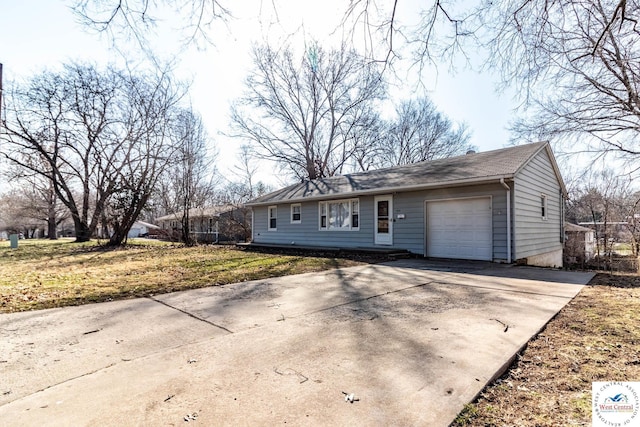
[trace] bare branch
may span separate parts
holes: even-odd
[[[350,130],[365,118],[373,102],[383,97],[384,84],[375,64],[366,61],[347,47],[326,52],[315,44],[310,55],[307,51],[302,59],[297,59],[292,50],[286,47],[278,52],[267,46],[254,50],[255,69],[247,80],[247,93],[235,106],[232,119],[237,135],[252,143],[258,156],[285,165],[300,179],[311,179],[334,175],[353,156],[355,140],[350,136]]]

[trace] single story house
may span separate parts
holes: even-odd
[[[248,208],[227,204],[218,206],[189,209],[189,231],[199,243],[217,243],[223,241],[229,241],[242,242],[247,240],[250,235],[250,212]],[[183,211],[159,217],[155,221],[160,227],[163,235],[171,239],[178,240],[181,236]]]
[[[575,224],[569,223],[565,223],[565,236],[564,259],[567,264],[577,264],[582,265],[594,257],[596,253],[596,248],[595,233],[592,229]]]
[[[404,250],[427,257],[477,260],[557,267],[562,266],[564,231],[564,202],[567,191],[549,143],[541,142],[495,150],[383,169],[307,181],[266,194],[246,204],[253,208],[252,240],[255,244],[296,245],[358,249],[388,248]]]

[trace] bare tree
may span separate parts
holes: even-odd
[[[414,58],[422,66],[427,62],[438,64],[444,59],[451,59],[457,54],[468,57],[480,47],[490,49],[490,64],[506,66],[506,76],[523,78],[530,82],[543,75],[559,54],[566,53],[564,48],[548,49],[559,38],[571,42],[569,49],[576,47],[573,43],[585,35],[590,41],[590,50],[574,52],[576,58],[585,55],[595,55],[598,49],[605,45],[607,38],[626,27],[635,31],[639,5],[625,0],[582,0],[562,2],[551,0],[507,0],[452,2],[439,0],[417,3],[399,0],[388,1],[374,0],[352,0],[346,8],[342,23],[354,39],[364,33],[364,41],[370,55],[377,60],[388,63],[403,56],[400,50],[408,46],[413,48]]]
[[[358,37],[360,25],[364,25],[370,56],[388,64],[400,57],[403,48],[408,48],[414,53],[414,61],[421,67],[427,63],[436,64],[456,58],[483,55],[485,65],[500,72],[503,84],[517,88],[523,102],[523,117],[513,124],[514,138],[527,140],[562,139],[571,145],[571,151],[582,151],[600,154],[613,152],[633,162],[640,152],[640,141],[637,130],[640,120],[639,66],[637,58],[640,53],[640,30],[637,24],[640,17],[640,3],[623,0],[587,0],[565,1],[496,0],[489,2],[447,2],[436,0],[418,5],[404,1],[357,0],[350,2],[343,24],[352,23],[353,37]],[[405,17],[414,15],[421,19],[408,21]]]
[[[255,177],[259,168],[252,155],[251,148],[246,145],[242,145],[238,157],[238,162],[233,167],[233,175],[235,179],[229,181],[225,198],[227,202],[239,206],[252,199],[259,196],[260,190],[262,187],[262,182],[256,181]]]
[[[567,211],[567,218],[574,222],[589,222],[594,230],[597,243],[596,249],[598,258],[612,253],[614,243],[619,243],[618,229],[620,224],[627,221],[627,214],[622,206],[629,195],[630,183],[628,177],[621,176],[610,170],[592,172],[581,185],[572,190],[570,201]]]
[[[640,30],[637,24],[640,17],[640,3],[623,0],[585,0],[565,1],[543,0],[508,0],[453,2],[438,0],[423,2],[368,0],[354,0],[346,3],[342,27],[357,45],[365,45],[369,58],[387,65],[406,58],[406,48],[412,52],[414,64],[421,69],[426,65],[481,56],[483,64],[500,72],[503,84],[517,87],[523,102],[523,118],[513,123],[514,138],[529,140],[551,139],[567,141],[573,151],[586,151],[601,154],[613,152],[632,162],[640,153],[640,142],[637,131],[640,119],[639,67],[637,59],[640,52]],[[144,0],[111,1],[81,0],[77,8],[97,28],[108,28],[121,18],[127,28],[150,24],[154,3]],[[198,30],[206,27],[197,24],[208,18],[230,16],[215,0],[192,0],[184,15]],[[303,168],[311,170],[310,166],[323,159],[317,158]],[[282,143],[291,144],[292,138],[288,137]],[[167,1],[159,1],[160,5],[167,6]],[[261,57],[271,60],[267,54]]]
[[[630,191],[628,195],[623,200],[622,198],[620,207],[624,220],[625,218],[625,226],[631,237],[631,244],[632,254],[636,257],[640,255],[640,193],[636,191]]]
[[[571,144],[579,143],[577,150],[601,153],[613,152],[634,162],[640,152],[640,135],[637,130],[640,123],[640,66],[637,59],[640,54],[640,31],[635,27],[640,16],[640,5],[635,2],[607,2],[597,0],[549,3],[550,9],[543,13],[536,1],[526,5],[518,13],[518,24],[504,25],[496,35],[493,56],[502,69],[505,80],[519,83],[535,90],[529,93],[530,108],[524,118],[513,126],[516,135],[526,138],[541,136],[547,139],[562,137]],[[522,58],[518,67],[506,60],[509,56]],[[508,49],[508,44],[519,42]],[[553,91],[544,91],[549,87],[553,87]]]
[[[386,143],[388,124],[382,119],[378,113],[372,111],[368,116],[364,116],[362,120],[355,126],[350,129],[350,137],[353,139],[352,170],[362,172],[381,166],[386,158],[386,153],[384,153],[384,147]]]
[[[102,33],[108,33],[114,40],[122,37],[135,39],[141,47],[146,48],[148,43],[147,36],[159,23],[166,20],[168,16],[182,22],[179,26],[185,44],[202,42],[211,43],[209,32],[210,26],[216,21],[225,21],[230,17],[230,13],[219,0],[188,0],[180,2],[174,2],[170,0],[76,0],[72,8],[83,24],[87,27]]]
[[[46,233],[47,238],[53,240],[57,239],[57,226],[61,223],[69,218],[69,213],[67,208],[59,202],[52,182],[41,175],[9,163],[4,168],[1,174],[7,181],[12,183],[11,186],[17,193],[22,195],[21,204],[23,211],[23,218],[28,219],[46,222]],[[44,169],[49,167],[39,156],[33,156],[24,160],[35,166],[40,163],[39,168]]]
[[[109,219],[115,237],[110,240],[110,244],[119,244],[134,221],[164,165],[172,156],[172,147],[167,128],[169,122],[167,118],[181,98],[183,91],[175,85],[167,74],[135,76],[110,68],[101,71],[90,65],[71,64],[58,73],[48,71],[34,77],[26,84],[15,89],[10,95],[7,111],[6,133],[2,135],[3,143],[2,155],[16,165],[51,182],[59,201],[68,208],[74,223],[76,240],[80,242],[89,240],[101,220]],[[37,157],[40,161],[36,164],[30,160]],[[108,205],[112,210],[106,218]]]
[[[66,219],[63,215],[59,215],[53,219],[49,217],[50,213],[48,204],[48,200],[42,198],[42,195],[39,190],[28,185],[24,185],[24,180],[23,184],[14,186],[10,191],[0,196],[0,221],[3,225],[0,231],[6,231],[12,233],[21,233],[27,238],[38,238],[43,237],[47,231],[47,223],[53,224],[53,230],[49,229],[49,238],[56,239],[56,226]]]
[[[182,148],[183,141],[172,137],[173,115],[177,105],[167,105],[165,95],[172,97],[168,92],[158,96],[156,91],[161,92],[168,89],[152,84],[148,85],[131,81],[129,97],[137,108],[135,115],[130,116],[127,127],[135,136],[122,146],[119,156],[122,160],[120,166],[113,171],[114,192],[108,197],[103,214],[103,219],[108,226],[110,246],[118,246],[127,239],[128,233],[146,205],[164,171],[171,166],[176,155]]]
[[[222,202],[233,207],[233,212],[221,219],[223,223],[222,225],[227,234],[241,237],[245,241],[249,240],[251,236],[251,218],[252,213],[251,209],[246,207],[245,203],[255,198],[265,194],[273,190],[271,187],[256,179],[256,175],[258,171],[258,167],[251,153],[251,148],[245,145],[241,147],[238,157],[238,163],[233,166],[232,173],[234,179],[229,179],[220,196]]]
[[[444,60],[452,60],[457,54],[468,58],[469,43],[475,44],[482,41],[480,37],[484,34],[483,18],[488,11],[512,2],[508,0],[499,0],[492,2],[477,1],[457,2],[447,2],[440,0],[424,2],[369,0],[352,0],[346,8],[342,21],[342,26],[351,37],[358,40],[360,44],[364,43],[367,56],[390,67],[397,61],[407,57],[405,50],[411,49],[413,61],[421,70],[427,65],[438,65]]]
[[[170,167],[165,171],[159,186],[160,194],[165,214],[175,214],[181,223],[180,238],[186,245],[190,246],[198,243],[190,232],[191,214],[192,209],[203,208],[211,204],[213,200],[217,174],[214,164],[216,153],[209,152],[208,147],[209,138],[203,125],[201,117],[189,109],[181,109],[174,119],[172,127],[172,136],[175,140],[177,145]]]
[[[46,224],[45,236],[51,240],[57,240],[57,226],[69,218],[69,213],[67,208],[59,203],[52,182],[34,174],[28,175],[14,175],[12,181],[19,183],[15,187],[15,194],[21,196],[15,198],[13,203],[19,203],[15,207],[19,209],[20,214],[19,217],[24,221],[31,223],[35,222],[38,223]]]
[[[384,97],[385,84],[376,65],[366,61],[355,52],[345,47],[327,52],[320,48],[313,48],[298,57],[290,47],[277,51],[267,45],[255,49],[253,54],[255,67],[246,81],[247,94],[235,103],[232,113],[232,123],[237,136],[249,141],[259,157],[277,162],[300,179],[312,179],[335,175],[352,157],[358,141],[353,138],[353,130],[369,117],[374,103]]]
[[[439,112],[434,104],[427,97],[422,97],[415,100],[402,101],[396,109],[396,118],[389,123],[386,132],[386,137],[380,141],[381,145],[380,167],[394,166],[448,157],[463,154],[472,148],[469,142],[469,134],[465,125],[456,126],[443,114]]]

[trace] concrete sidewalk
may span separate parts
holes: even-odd
[[[141,299],[14,314],[0,316],[0,425],[172,425],[196,421],[202,425],[346,425],[448,425],[459,411],[511,360],[515,353],[557,313],[593,275],[482,263],[435,263],[422,260],[403,260],[381,265],[370,265],[183,292]],[[346,404],[343,392],[354,393],[358,401]]]

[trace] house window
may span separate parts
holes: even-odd
[[[299,204],[292,204],[291,207],[291,223],[301,223],[301,205]]]
[[[546,220],[547,218],[547,200],[546,195],[542,194],[540,199],[541,201],[541,216],[543,220]]]
[[[276,230],[277,228],[277,207],[275,206],[270,206],[268,209],[268,221],[269,219],[268,226],[268,230]]]
[[[208,227],[207,231],[208,233],[212,233],[214,232],[214,228],[215,222],[214,218],[209,218],[208,221]]]
[[[320,230],[357,230],[359,227],[359,203],[358,199],[347,200],[319,202],[319,226]]]
[[[319,206],[320,214],[320,229],[326,229],[327,227],[327,203],[323,202],[321,202]]]
[[[351,222],[352,228],[359,228],[359,200],[355,199],[351,201]]]

